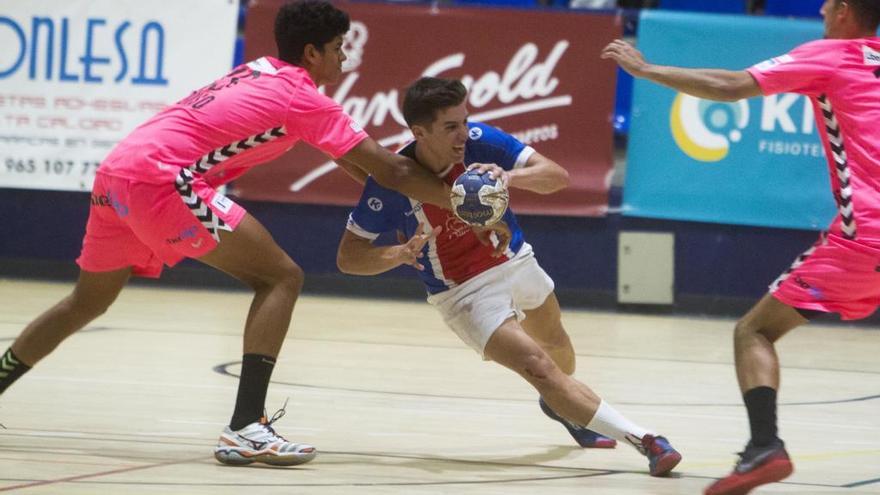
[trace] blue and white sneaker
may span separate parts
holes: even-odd
[[[539,404],[545,415],[563,425],[579,446],[583,448],[615,448],[617,444],[617,440],[605,436],[581,426],[576,425],[571,423],[555,413],[546,403],[543,398],[539,398]]]

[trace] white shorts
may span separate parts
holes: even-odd
[[[468,345],[483,356],[485,346],[492,335],[508,318],[516,317],[517,321],[522,321],[525,317],[524,311],[534,309],[541,306],[554,289],[554,282],[539,265],[529,244],[525,242],[515,257],[504,263],[488,270],[458,286],[444,292],[429,296],[427,301],[438,309],[447,325]]]

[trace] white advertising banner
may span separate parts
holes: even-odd
[[[238,0],[0,0],[0,173],[0,187],[59,190],[90,190],[97,166],[122,137],[158,111],[227,72],[232,65],[238,10]]]

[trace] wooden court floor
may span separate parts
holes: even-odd
[[[249,304],[248,293],[130,287],[106,315],[69,340],[0,398],[0,483],[0,492],[43,494],[528,494],[698,494],[713,478],[727,473],[747,437],[747,424],[732,369],[731,320],[567,311],[563,317],[578,354],[578,376],[631,418],[667,436],[685,457],[673,478],[649,478],[646,461],[625,445],[613,450],[582,450],[572,442],[563,428],[542,416],[533,390],[516,375],[480,358],[458,341],[426,303],[319,297],[301,298],[269,391],[269,414],[289,397],[288,414],[275,425],[284,436],[316,445],[321,452],[313,463],[293,468],[221,466],[212,459],[212,446],[231,413],[240,357],[240,329]],[[781,432],[796,463],[796,474],[785,482],[764,488],[757,493],[880,493],[880,333],[876,329],[817,325],[797,330],[779,346],[784,368],[780,410]],[[0,347],[6,348],[25,323],[69,291],[70,285],[0,280]]]

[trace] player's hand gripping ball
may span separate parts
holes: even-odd
[[[451,190],[451,200],[454,213],[459,219],[468,224],[480,226],[491,225],[499,221],[507,210],[509,202],[509,195],[507,187],[502,180],[492,178],[488,172],[481,174],[474,170],[468,170],[456,179]]]

